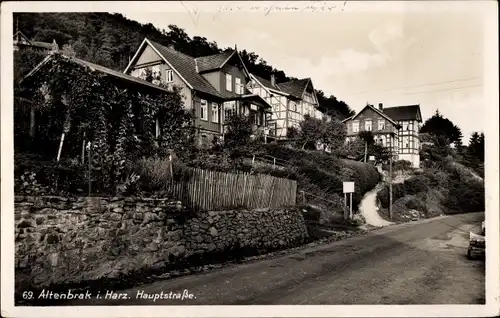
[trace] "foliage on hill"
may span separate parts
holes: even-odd
[[[403,183],[393,185],[393,212],[397,220],[402,220],[402,215],[407,215],[410,210],[416,210],[423,213],[424,217],[431,217],[441,214],[448,214],[485,211],[485,194],[484,181],[458,162],[456,158],[462,158],[455,149],[450,148],[446,143],[446,139],[436,136],[433,145],[426,145],[421,151],[423,167],[422,171],[413,172],[414,175]],[[387,184],[378,194],[382,208],[382,212],[386,217],[389,204],[389,190]]]
[[[123,71],[145,37],[165,45],[173,44],[176,50],[194,57],[209,55],[219,53],[229,48],[220,48],[217,43],[199,35],[191,37],[180,27],[173,25],[169,25],[167,30],[160,30],[150,23],[144,25],[129,19],[120,14],[98,13],[19,13],[14,15],[14,21],[18,21],[18,27],[30,38],[51,43],[55,39],[61,49],[64,45],[70,44],[77,57],[98,64],[120,71]],[[284,71],[276,69],[257,54],[243,49],[240,53],[250,72],[265,78],[270,78],[273,73],[278,83],[296,79],[286,75]],[[345,102],[338,100],[334,95],[326,96],[322,90],[316,90],[321,110],[341,118],[350,117],[354,113]]]

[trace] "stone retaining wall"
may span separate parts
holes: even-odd
[[[234,248],[283,248],[303,242],[309,236],[300,209],[251,210],[239,210],[216,212],[202,212],[192,216],[180,203],[162,199],[128,198],[72,198],[50,197],[15,197],[16,288],[40,288],[54,284],[68,284],[107,278],[115,278],[139,271],[159,269],[194,255],[202,256],[206,254],[230,251]]]

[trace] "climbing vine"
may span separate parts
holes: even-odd
[[[138,158],[145,156],[162,156],[172,151],[177,152],[183,151],[188,147],[194,132],[192,128],[193,115],[183,107],[182,99],[178,91],[169,92],[141,87],[121,84],[102,72],[96,71],[76,60],[57,54],[22,84],[29,89],[23,90],[24,98],[30,98],[37,107],[38,116],[36,123],[38,137],[44,136],[44,140],[53,141],[42,150],[55,159],[59,145],[60,135],[64,132],[66,136],[61,157],[81,158],[82,147],[90,142],[94,170],[98,172],[94,179],[99,179],[101,189],[114,189],[126,179],[128,166]],[[155,135],[158,127],[161,135]]]

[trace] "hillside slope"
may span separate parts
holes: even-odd
[[[458,163],[451,158],[447,158],[445,161],[441,162],[433,168],[426,168],[421,171],[415,171],[412,176],[402,183],[393,185],[393,212],[395,221],[408,221],[421,218],[428,218],[448,214],[475,212],[479,212],[484,211],[485,205],[485,199],[484,180],[470,169]],[[389,199],[389,193],[387,185],[376,195],[379,201],[381,214],[385,219],[389,219],[388,211]]]

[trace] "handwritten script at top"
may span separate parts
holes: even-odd
[[[296,3],[292,2],[288,3],[285,2],[266,5],[261,5],[253,3],[243,4],[245,3],[232,4],[229,2],[217,8],[213,15],[213,19],[215,20],[219,14],[224,13],[246,12],[253,13],[261,13],[267,16],[274,12],[333,12],[344,11],[347,1],[333,3],[328,1],[310,1],[306,3]],[[191,3],[189,8],[182,2],[181,2],[190,15],[197,21],[201,11],[199,8],[193,7]]]

